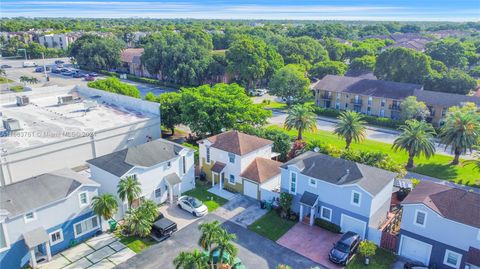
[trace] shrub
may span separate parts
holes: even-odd
[[[17,86],[12,86],[9,88],[11,91],[18,92],[22,92],[24,89],[24,87],[19,85],[15,85]]]
[[[285,218],[290,212],[293,199],[293,195],[289,193],[283,192],[280,194],[280,198],[279,203],[282,209],[282,217]]]
[[[244,125],[237,129],[245,133],[268,139],[273,141],[273,146],[272,150],[280,154],[279,159],[282,160],[286,160],[289,151],[291,147],[291,143],[290,136],[285,131],[278,129],[274,129],[256,128],[250,125]]]
[[[102,90],[109,92],[115,93],[128,96],[137,98],[141,98],[140,92],[137,87],[134,86],[126,83],[121,82],[118,78],[114,77],[110,77],[106,79],[89,82],[87,83],[88,87],[94,88]]]
[[[363,120],[372,125],[390,128],[397,129],[402,123],[401,121],[395,120],[388,118],[379,117],[368,115],[361,115],[363,116]],[[332,109],[328,108],[316,107],[315,106],[314,111],[317,115],[322,116],[334,118],[337,118],[340,114],[341,110]]]
[[[339,233],[341,232],[341,228],[340,226],[335,224],[335,223],[330,222],[319,218],[315,218],[314,223],[314,224],[318,226],[334,233]]]
[[[360,243],[359,248],[359,252],[365,257],[370,257],[374,256],[376,251],[377,247],[372,241],[364,240],[361,242]]]

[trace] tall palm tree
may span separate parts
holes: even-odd
[[[147,200],[143,202],[137,210],[142,211],[142,213],[147,219],[153,223],[153,222],[157,217],[159,214],[157,204],[152,200]]]
[[[297,140],[302,140],[302,135],[303,131],[308,130],[315,130],[316,126],[316,114],[313,112],[311,107],[306,105],[297,104],[292,107],[289,111],[285,121],[284,125],[287,130],[295,129],[299,131],[298,132]]]
[[[211,266],[212,269],[214,268],[213,259],[213,253],[212,249],[215,242],[222,229],[219,221],[215,220],[215,221],[208,223],[203,223],[199,225],[199,230],[201,231],[201,235],[199,239],[199,245],[209,253],[209,259]]]
[[[451,149],[454,154],[454,158],[451,164],[455,165],[459,164],[459,158],[462,153],[466,153],[468,151],[472,151],[476,144],[480,136],[480,115],[475,109],[469,110],[468,107],[459,109],[449,110],[445,118],[445,122],[440,131],[440,137],[441,143],[445,145],[445,149],[451,146]]]
[[[395,140],[392,147],[395,151],[400,150],[405,150],[408,154],[408,160],[406,168],[414,168],[414,157],[423,154],[428,158],[434,155],[435,151],[435,146],[433,140],[435,135],[435,131],[431,124],[427,123],[424,121],[411,120],[407,120],[399,129],[403,132]]]
[[[196,249],[192,252],[187,252],[183,251],[174,259],[173,263],[175,267],[175,269],[204,269],[208,268],[208,260],[206,255],[205,255],[197,249]]]
[[[111,194],[106,193],[99,196],[96,196],[92,198],[92,202],[91,203],[93,212],[97,215],[101,217],[105,220],[111,219],[116,212],[118,211],[118,204],[116,198]]]
[[[353,111],[345,111],[341,112],[338,118],[338,121],[334,130],[334,133],[341,137],[345,138],[346,144],[345,149],[349,149],[352,141],[359,142],[365,139],[366,135],[366,129],[364,125],[366,123],[363,119],[362,115]]]
[[[219,255],[219,264],[218,268],[223,261],[222,260],[224,256],[224,253],[227,253],[229,257],[229,264],[233,264],[233,262],[237,254],[238,250],[236,246],[234,245],[232,241],[236,239],[236,235],[232,233],[228,233],[225,229],[221,229],[215,241],[216,245],[216,247],[212,250],[214,251],[218,251]]]
[[[127,201],[129,209],[131,209],[133,201],[138,198],[141,194],[142,191],[139,183],[134,176],[127,176],[127,177],[120,180],[117,186],[117,191],[118,195],[122,201]]]

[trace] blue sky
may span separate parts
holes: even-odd
[[[130,0],[47,0],[43,1],[35,0],[0,0],[1,17],[14,17],[18,16],[33,17],[112,17],[116,18],[133,17],[158,18],[187,18],[238,19],[293,19],[316,20],[384,20],[407,21],[417,20],[422,21],[480,21],[480,0],[338,0],[334,1],[310,0],[237,0],[233,1],[217,0],[187,0],[165,1],[141,0],[136,1]]]

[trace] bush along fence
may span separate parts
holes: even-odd
[[[363,120],[367,122],[369,124],[381,127],[396,129],[401,125],[403,124],[403,122],[398,120],[395,120],[388,118],[377,117],[368,115],[361,115],[363,116]],[[330,109],[328,108],[314,107],[314,111],[318,116],[322,116],[336,118],[340,115],[341,110]]]

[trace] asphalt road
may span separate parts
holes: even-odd
[[[275,268],[279,264],[287,264],[291,266],[295,269],[305,269],[314,267],[323,268],[312,261],[276,243],[238,225],[232,222],[225,220],[214,214],[208,214],[208,215],[189,225],[176,233],[169,239],[153,246],[114,268],[121,269],[139,268],[146,269],[151,269],[155,268],[162,269],[174,268],[173,263],[173,259],[182,251],[191,251],[196,248],[200,249],[197,243],[200,233],[197,226],[201,223],[216,220],[223,222],[223,227],[228,231],[237,235],[236,245],[239,251],[237,256],[241,259],[247,268],[256,269],[266,269]]]

